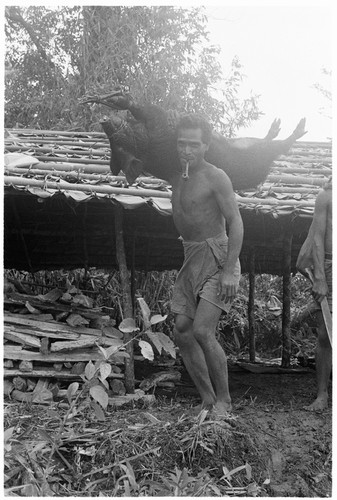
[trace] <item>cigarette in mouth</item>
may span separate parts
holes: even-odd
[[[184,179],[188,179],[189,177],[188,173],[189,167],[189,162],[187,161],[185,165],[185,170],[182,174],[182,178]]]

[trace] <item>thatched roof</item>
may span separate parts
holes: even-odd
[[[111,176],[109,167],[110,149],[104,133],[45,131],[20,129],[7,131],[5,142],[5,191],[4,210],[5,232],[5,267],[30,270],[83,267],[116,268],[114,236],[114,205],[119,202],[124,208],[124,225],[128,260],[134,262],[136,268],[147,270],[178,269],[182,261],[182,249],[171,216],[170,187],[163,181],[150,177],[139,177],[134,185],[128,186],[123,175]],[[316,195],[332,173],[331,143],[296,142],[288,154],[275,162],[265,183],[255,190],[236,193],[245,228],[245,237],[241,257],[243,271],[247,271],[247,264],[251,250],[255,248],[257,272],[282,274],[282,250],[284,238],[290,230],[293,234],[292,255],[293,270],[298,251],[306,236],[312,217]]]

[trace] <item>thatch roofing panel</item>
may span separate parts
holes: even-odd
[[[170,189],[165,181],[145,176],[138,178],[134,185],[128,186],[123,175],[112,176],[109,167],[110,147],[103,133],[38,131],[37,130],[10,130],[5,139],[6,165],[5,161],[5,266],[23,269],[37,269],[68,268],[88,266],[110,268],[116,265],[114,250],[114,203],[121,203],[126,210],[124,216],[128,264],[134,260],[137,268],[158,270],[178,268],[182,260],[181,246],[171,217],[161,217],[171,214]],[[253,247],[258,248],[256,270],[278,274],[282,273],[282,235],[291,222],[294,233],[292,261],[294,265],[298,251],[308,231],[318,190],[325,184],[332,172],[331,143],[306,143],[295,143],[289,154],[280,158],[275,162],[265,183],[254,190],[236,193],[245,228],[245,239],[241,256],[242,269],[247,270],[249,253]],[[26,162],[20,163],[18,154],[23,151]]]

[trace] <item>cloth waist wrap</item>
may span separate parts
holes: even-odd
[[[182,240],[185,259],[182,267],[179,272],[179,275],[187,275],[192,285],[193,282],[193,289],[195,296],[197,296],[204,283],[212,276],[222,269],[226,260],[228,245],[228,238],[226,233],[221,233],[215,236],[199,242]]]

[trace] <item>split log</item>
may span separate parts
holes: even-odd
[[[40,349],[41,345],[41,344],[40,340],[35,338],[34,336],[16,332],[15,330],[11,331],[8,331],[5,326],[4,335],[4,337],[9,340],[22,344],[26,346],[33,347]]]
[[[103,360],[103,356],[100,350],[96,347],[89,349],[75,349],[71,352],[61,353],[52,352],[45,354],[35,351],[30,351],[19,348],[17,350],[17,346],[4,345],[3,357],[8,360],[21,360],[38,361],[52,363],[91,361]],[[119,351],[117,356],[111,358],[115,364],[122,364],[124,353]]]
[[[74,349],[87,347],[91,346],[100,345],[108,347],[116,347],[116,354],[118,353],[118,349],[123,345],[123,342],[118,339],[111,338],[102,336],[96,339],[94,336],[89,336],[81,335],[79,339],[74,341],[54,342],[50,345],[50,351],[53,352],[64,351],[68,351]]]
[[[4,377],[8,378],[9,377],[21,376],[22,377],[35,377],[52,378],[56,378],[68,380],[82,380],[80,376],[72,373],[63,371],[57,372],[51,369],[36,369],[31,372],[27,373],[17,369],[4,369]],[[121,374],[117,374],[112,372],[107,378],[114,378],[123,379],[125,375]]]

